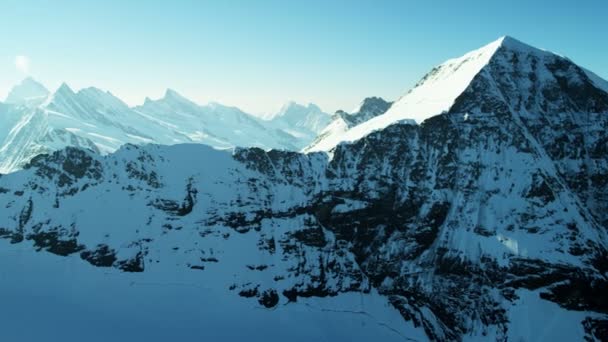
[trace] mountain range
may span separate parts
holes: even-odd
[[[154,143],[167,145],[179,143],[203,143],[220,149],[237,147],[259,147],[265,149],[301,150],[316,138],[317,134],[328,125],[331,117],[313,104],[303,106],[292,102],[286,105],[277,113],[270,117],[263,119],[244,112],[237,108],[214,103],[201,106],[168,88],[163,98],[156,100],[146,99],[142,105],[134,107],[129,106],[109,92],[92,87],[74,92],[65,82],[53,94],[33,78],[27,78],[11,90],[4,104],[0,107],[2,122],[0,129],[0,172],[5,173],[19,169],[38,154],[52,152],[67,146],[87,148],[105,154],[115,151],[125,143],[140,144]]]
[[[3,168],[24,168],[0,177],[0,229],[3,277],[0,289],[7,308],[0,318],[8,326],[18,326],[21,321],[36,322],[42,330],[14,330],[37,339],[48,335],[51,327],[71,322],[76,335],[103,319],[118,329],[123,337],[150,339],[200,337],[204,339],[298,340],[469,341],[535,341],[539,340],[604,341],[608,339],[608,82],[566,58],[505,36],[481,48],[433,68],[415,87],[393,103],[369,97],[352,113],[323,114],[316,106],[289,105],[265,123],[230,107],[198,106],[169,90],[164,98],[132,109],[108,93],[88,88],[75,93],[65,86],[39,103],[42,92],[18,90],[26,105],[2,105],[2,120],[15,120],[1,151],[3,159],[20,154]],[[60,316],[41,311],[37,306],[54,307],[63,305]],[[35,305],[27,301],[32,292],[42,294]],[[13,264],[17,254],[29,262]]]

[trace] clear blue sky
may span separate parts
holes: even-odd
[[[0,48],[0,98],[4,98],[10,87],[25,75],[15,67],[15,56],[26,56],[29,61],[29,74],[51,88],[57,88],[63,80],[76,89],[92,85],[108,90],[131,104],[141,103],[145,96],[160,98],[168,86],[201,103],[214,101],[237,106],[252,112],[273,112],[285,101],[314,102],[326,110],[352,109],[363,97],[377,95],[393,100],[408,89],[433,66],[508,34],[530,44],[565,55],[608,79],[608,0],[548,1],[427,1],[285,0],[148,1],[106,0],[102,1],[60,0],[53,1],[3,0],[0,4],[1,39]]]

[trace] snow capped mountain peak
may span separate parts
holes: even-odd
[[[500,42],[500,45],[513,48],[514,47],[524,48],[528,49],[533,47],[518,40],[511,36],[507,35],[501,37],[496,41]]]
[[[0,172],[9,172],[21,168],[32,158],[41,153],[48,153],[67,146],[76,146],[110,154],[125,143],[138,144],[156,143],[168,145],[193,142],[205,144],[218,148],[245,147],[254,146],[266,149],[276,149],[299,150],[310,143],[329,121],[330,116],[313,103],[305,106],[294,103],[287,106],[278,121],[262,120],[235,107],[212,102],[203,106],[192,101],[172,89],[167,89],[163,97],[155,100],[146,98],[143,104],[132,108],[108,91],[93,87],[84,88],[76,91],[64,82],[49,96],[45,96],[21,109],[12,107],[12,103],[8,103],[6,109],[10,114],[0,134]],[[32,79],[26,79],[20,84],[21,89],[32,88],[42,95],[49,93]],[[12,96],[15,103],[17,98],[31,98],[32,90],[20,96],[16,89]]]
[[[135,108],[137,111],[150,114],[165,116],[175,112],[179,113],[178,116],[188,113],[188,115],[195,115],[196,112],[200,111],[201,106],[197,104],[170,88],[167,88],[162,98],[155,100],[146,97],[143,104]]]
[[[105,106],[114,108],[118,110],[130,110],[127,104],[119,98],[114,95],[109,91],[105,91],[101,89],[94,87],[88,87],[78,91],[77,95],[82,98],[88,103],[95,102],[101,104]]]
[[[46,108],[55,106],[59,103],[69,102],[73,101],[76,94],[66,82],[62,82],[60,86],[42,103],[42,107]]]
[[[61,96],[65,95],[72,96],[70,95],[75,95],[75,93],[71,88],[66,82],[62,82],[60,86],[58,88],[54,93],[55,96],[59,95]]]
[[[109,92],[95,87],[88,87],[80,89],[77,91],[73,92],[76,96],[81,97],[89,97],[97,99],[116,99],[122,102],[123,101],[119,99]]]
[[[171,88],[167,88],[162,98],[157,100],[153,100],[147,97],[146,98],[142,107],[150,108],[154,106],[158,107],[162,107],[165,111],[169,109],[169,107],[179,107],[181,111],[188,111],[197,110],[200,106],[196,103],[187,98]]]
[[[312,141],[331,121],[331,116],[327,113],[323,112],[317,105],[310,103],[306,105],[299,104],[295,102],[291,101],[282,106],[279,112],[271,116],[266,120],[272,126],[287,133],[296,138],[301,139],[305,144],[299,147],[302,148]]]
[[[536,54],[554,55],[556,54],[530,45],[517,39],[507,35],[500,38],[495,42],[500,42],[499,47],[513,51],[524,52]]]
[[[430,71],[410,90],[406,94],[396,101],[386,113],[375,117],[364,123],[350,129],[340,136],[333,135],[328,139],[317,141],[314,150],[330,150],[342,141],[352,141],[357,140],[374,131],[382,129],[396,122],[419,123],[430,117],[448,110],[455,100],[468,86],[473,79],[490,60],[496,51],[502,46],[503,42],[512,40],[502,37],[497,40],[457,58],[450,59]]]
[[[373,118],[383,114],[391,107],[392,102],[388,102],[379,97],[369,97],[364,99],[356,109],[349,113],[339,109],[332,117],[332,120],[310,145],[303,149],[304,152],[321,151],[325,150],[327,146],[339,143],[345,132],[354,127],[368,121]]]
[[[48,89],[43,85],[31,77],[27,77],[18,84],[13,87],[9,93],[5,101],[6,103],[17,104],[21,104],[38,103],[44,100],[50,93]]]
[[[27,84],[32,84],[38,86],[40,86],[44,87],[43,85],[32,77],[31,76],[27,76],[22,80],[20,84],[22,85]]]
[[[63,92],[74,93],[74,92],[70,86],[65,82],[62,82],[61,84],[56,91],[57,92],[61,93]]]
[[[301,118],[305,116],[328,116],[330,115],[324,112],[316,105],[312,103],[308,103],[307,105],[303,105],[295,102],[290,102],[285,105],[282,108],[274,117],[282,117]]]
[[[358,123],[366,121],[378,115],[385,113],[389,109],[393,102],[389,102],[380,97],[366,97],[361,103],[357,109],[350,113],[347,113],[351,119],[357,118]]]
[[[310,114],[319,114],[328,115],[321,110],[318,106],[312,103],[308,103],[307,105],[300,104],[294,101],[289,101],[283,105],[279,111],[270,117],[273,119],[280,117],[301,117]]]
[[[191,101],[189,100],[176,91],[170,88],[167,88],[164,95],[163,99],[166,100],[177,100],[182,101],[184,100]]]
[[[603,88],[601,79],[587,73],[566,58],[531,46],[509,36],[504,36],[482,47],[457,58],[450,59],[431,70],[410,90],[395,102],[387,112],[348,130],[339,137],[318,141],[314,149],[328,151],[341,142],[352,142],[394,123],[402,122],[419,124],[431,117],[452,111],[459,111],[489,102],[479,98],[483,96],[492,97],[498,102],[507,101],[510,106],[518,108],[526,104],[527,110],[546,112],[551,106],[557,111],[564,111],[568,105],[573,112],[583,108],[594,107],[601,108],[605,100],[587,89],[589,84],[598,89]],[[466,93],[471,93],[478,97],[476,101],[470,97],[462,97]],[[583,93],[592,98],[582,99]],[[463,104],[464,100],[468,101],[468,106]],[[485,79],[481,85],[480,78]]]
[[[321,108],[315,104],[313,103],[308,103],[306,106],[307,109],[317,111],[322,112]]]
[[[47,101],[43,107],[60,112],[81,112],[86,109],[81,115],[89,116],[93,112],[103,108],[110,109],[114,111],[130,111],[128,105],[110,92],[94,87],[86,87],[75,92],[68,84],[64,82]]]
[[[290,110],[290,108],[298,107],[302,107],[294,101],[288,101],[282,105],[280,109],[275,115],[279,115],[282,113],[284,113]]]
[[[78,93],[99,96],[108,96],[115,97],[111,92],[102,90],[102,89],[95,87],[87,87],[78,91]]]
[[[489,114],[510,111],[527,118],[543,116],[557,116],[561,113],[600,113],[608,110],[608,94],[602,89],[601,80],[563,56],[527,45],[512,38],[505,38],[499,48],[492,55],[486,66],[476,74],[473,80],[449,108],[449,113],[463,113],[472,111]]]

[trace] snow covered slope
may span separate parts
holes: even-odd
[[[74,92],[65,82],[51,96],[38,82],[28,78],[14,89],[7,100],[9,104],[1,108],[5,113],[0,131],[0,174],[18,170],[36,155],[50,152],[69,146],[90,148],[101,153],[111,153],[126,143],[139,144],[151,143],[169,144],[197,142],[223,149],[238,146],[298,150],[310,143],[316,135],[315,131],[323,128],[326,123],[322,118],[326,115],[313,105],[309,105],[310,112],[296,111],[271,121],[261,120],[236,108],[213,103],[202,107],[169,89],[163,98],[156,100],[147,99],[142,106],[131,108],[111,93],[92,87]]]
[[[433,69],[419,81],[413,89],[396,101],[387,112],[349,130],[340,136],[333,135],[316,143],[314,150],[319,151],[323,150],[327,151],[344,141],[348,142],[356,140],[376,130],[384,128],[391,124],[405,120],[410,124],[420,123],[428,118],[448,110],[455,100],[468,86],[476,74],[485,66],[496,51],[502,44],[505,38],[503,37],[477,50],[468,53],[461,57],[449,60]]]
[[[341,110],[337,111],[332,118],[331,122],[319,133],[312,143],[303,149],[304,152],[323,151],[327,142],[339,142],[346,131],[351,128],[367,121],[386,112],[392,104],[379,97],[370,97],[363,100],[359,107],[351,113],[347,113]]]
[[[583,69],[588,78],[592,80],[595,86],[607,92],[608,92],[608,82],[589,70]]]
[[[0,128],[0,173],[6,173],[21,168],[34,157],[42,153],[48,153],[68,146],[81,147],[104,153],[112,152],[125,143],[147,143],[154,142],[168,144],[191,141],[178,132],[168,130],[154,122],[136,113],[120,100],[110,93],[94,88],[88,88],[75,92],[64,83],[58,90],[51,95],[41,104],[32,104],[8,105],[4,107],[3,124]]]

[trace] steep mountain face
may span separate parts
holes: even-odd
[[[0,108],[0,173],[7,173],[19,169],[35,156],[40,154],[47,153],[69,146],[81,147],[96,151],[100,151],[93,141],[69,129],[53,127],[54,117],[44,110],[35,107],[3,105]]]
[[[297,312],[316,297],[330,302],[358,294],[381,297],[391,308],[363,304],[356,310],[368,318],[371,311],[398,312],[402,323],[379,321],[400,339],[459,340],[605,340],[608,335],[608,239],[607,235],[608,123],[608,94],[582,69],[566,59],[504,37],[489,54],[476,52],[448,67],[454,74],[466,69],[474,74],[458,76],[469,81],[443,111],[417,125],[400,119],[353,142],[339,144],[328,153],[300,153],[253,148],[219,151],[202,145],[144,146],[127,145],[106,156],[74,147],[35,158],[25,170],[0,177],[0,236],[15,245],[23,245],[109,270],[163,276],[168,269],[186,275],[189,282],[225,292],[259,308]],[[434,71],[424,79],[447,80],[446,70]],[[479,58],[486,62],[478,68],[464,65]],[[394,112],[394,104],[388,112],[355,127],[360,127]]]
[[[608,92],[608,81],[604,80],[594,73],[590,71],[583,68],[581,68],[585,73],[589,79],[593,82],[594,86],[607,92]]]
[[[393,102],[388,102],[383,99],[379,97],[370,97],[365,99],[355,111],[351,113],[347,113],[341,110],[335,113],[336,115],[342,118],[352,127],[367,121],[375,117],[386,113],[391,106]]]
[[[473,79],[488,63],[495,53],[503,44],[505,36],[479,49],[468,53],[461,57],[449,60],[434,68],[426,75],[410,90],[393,104],[387,112],[371,119],[364,123],[351,128],[341,134],[335,134],[316,142],[314,151],[329,151],[342,142],[350,142],[358,140],[374,131],[382,129],[394,123],[401,122],[413,124],[420,123],[429,118],[449,110],[458,96],[467,89]]]
[[[126,143],[137,144],[155,143],[162,144],[191,143],[202,143],[219,148],[232,148],[236,146],[299,150],[313,140],[314,130],[320,129],[326,123],[321,118],[325,115],[315,105],[310,105],[311,113],[294,112],[271,122],[259,119],[236,108],[215,104],[203,106],[194,103],[172,90],[168,90],[163,98],[155,101],[149,99],[141,106],[132,108],[110,93],[96,88],[88,88],[75,92],[66,84],[62,84],[51,96],[39,83],[31,79],[26,79],[10,93],[8,104],[1,109],[6,112],[2,119],[4,124],[0,129],[0,173],[7,173],[21,168],[37,154],[51,152],[68,146],[88,148],[105,153],[113,152]]]
[[[50,93],[44,86],[32,78],[31,77],[27,77],[19,84],[12,88],[5,100],[6,103],[15,104],[26,104],[33,105],[41,103],[45,100]]]
[[[324,151],[328,145],[334,146],[336,142],[341,140],[345,132],[351,128],[367,121],[377,116],[384,114],[391,106],[393,102],[388,102],[381,98],[377,97],[370,97],[365,99],[357,109],[351,113],[347,113],[341,110],[337,111],[332,118],[332,121],[319,133],[314,141],[303,149],[304,152]]]
[[[280,111],[267,120],[267,124],[272,127],[280,131],[287,133],[297,139],[298,145],[295,150],[300,150],[312,142],[330,123],[331,118],[330,115],[324,112],[317,106],[313,104],[309,104],[306,106],[291,102],[282,107]]]
[[[109,93],[95,88],[89,88],[74,92],[64,83],[56,92],[51,95],[41,105],[17,105],[5,107],[6,113],[4,117],[5,123],[0,130],[0,172],[4,173],[19,169],[39,153],[48,153],[69,146],[88,148],[103,153],[112,152],[125,143],[147,143],[154,142],[166,144],[191,141],[178,132],[168,131],[156,123],[136,113],[120,100]]]
[[[534,147],[547,161],[553,174],[558,174],[569,187],[577,192],[583,204],[604,227],[608,223],[606,213],[607,154],[606,146],[608,142],[605,130],[608,125],[608,93],[599,86],[599,79],[590,78],[588,72],[563,57],[535,49],[511,38],[506,38],[489,63],[474,79],[469,87],[455,102],[450,111],[451,113],[484,112],[508,112],[523,126],[523,133],[536,139]]]

